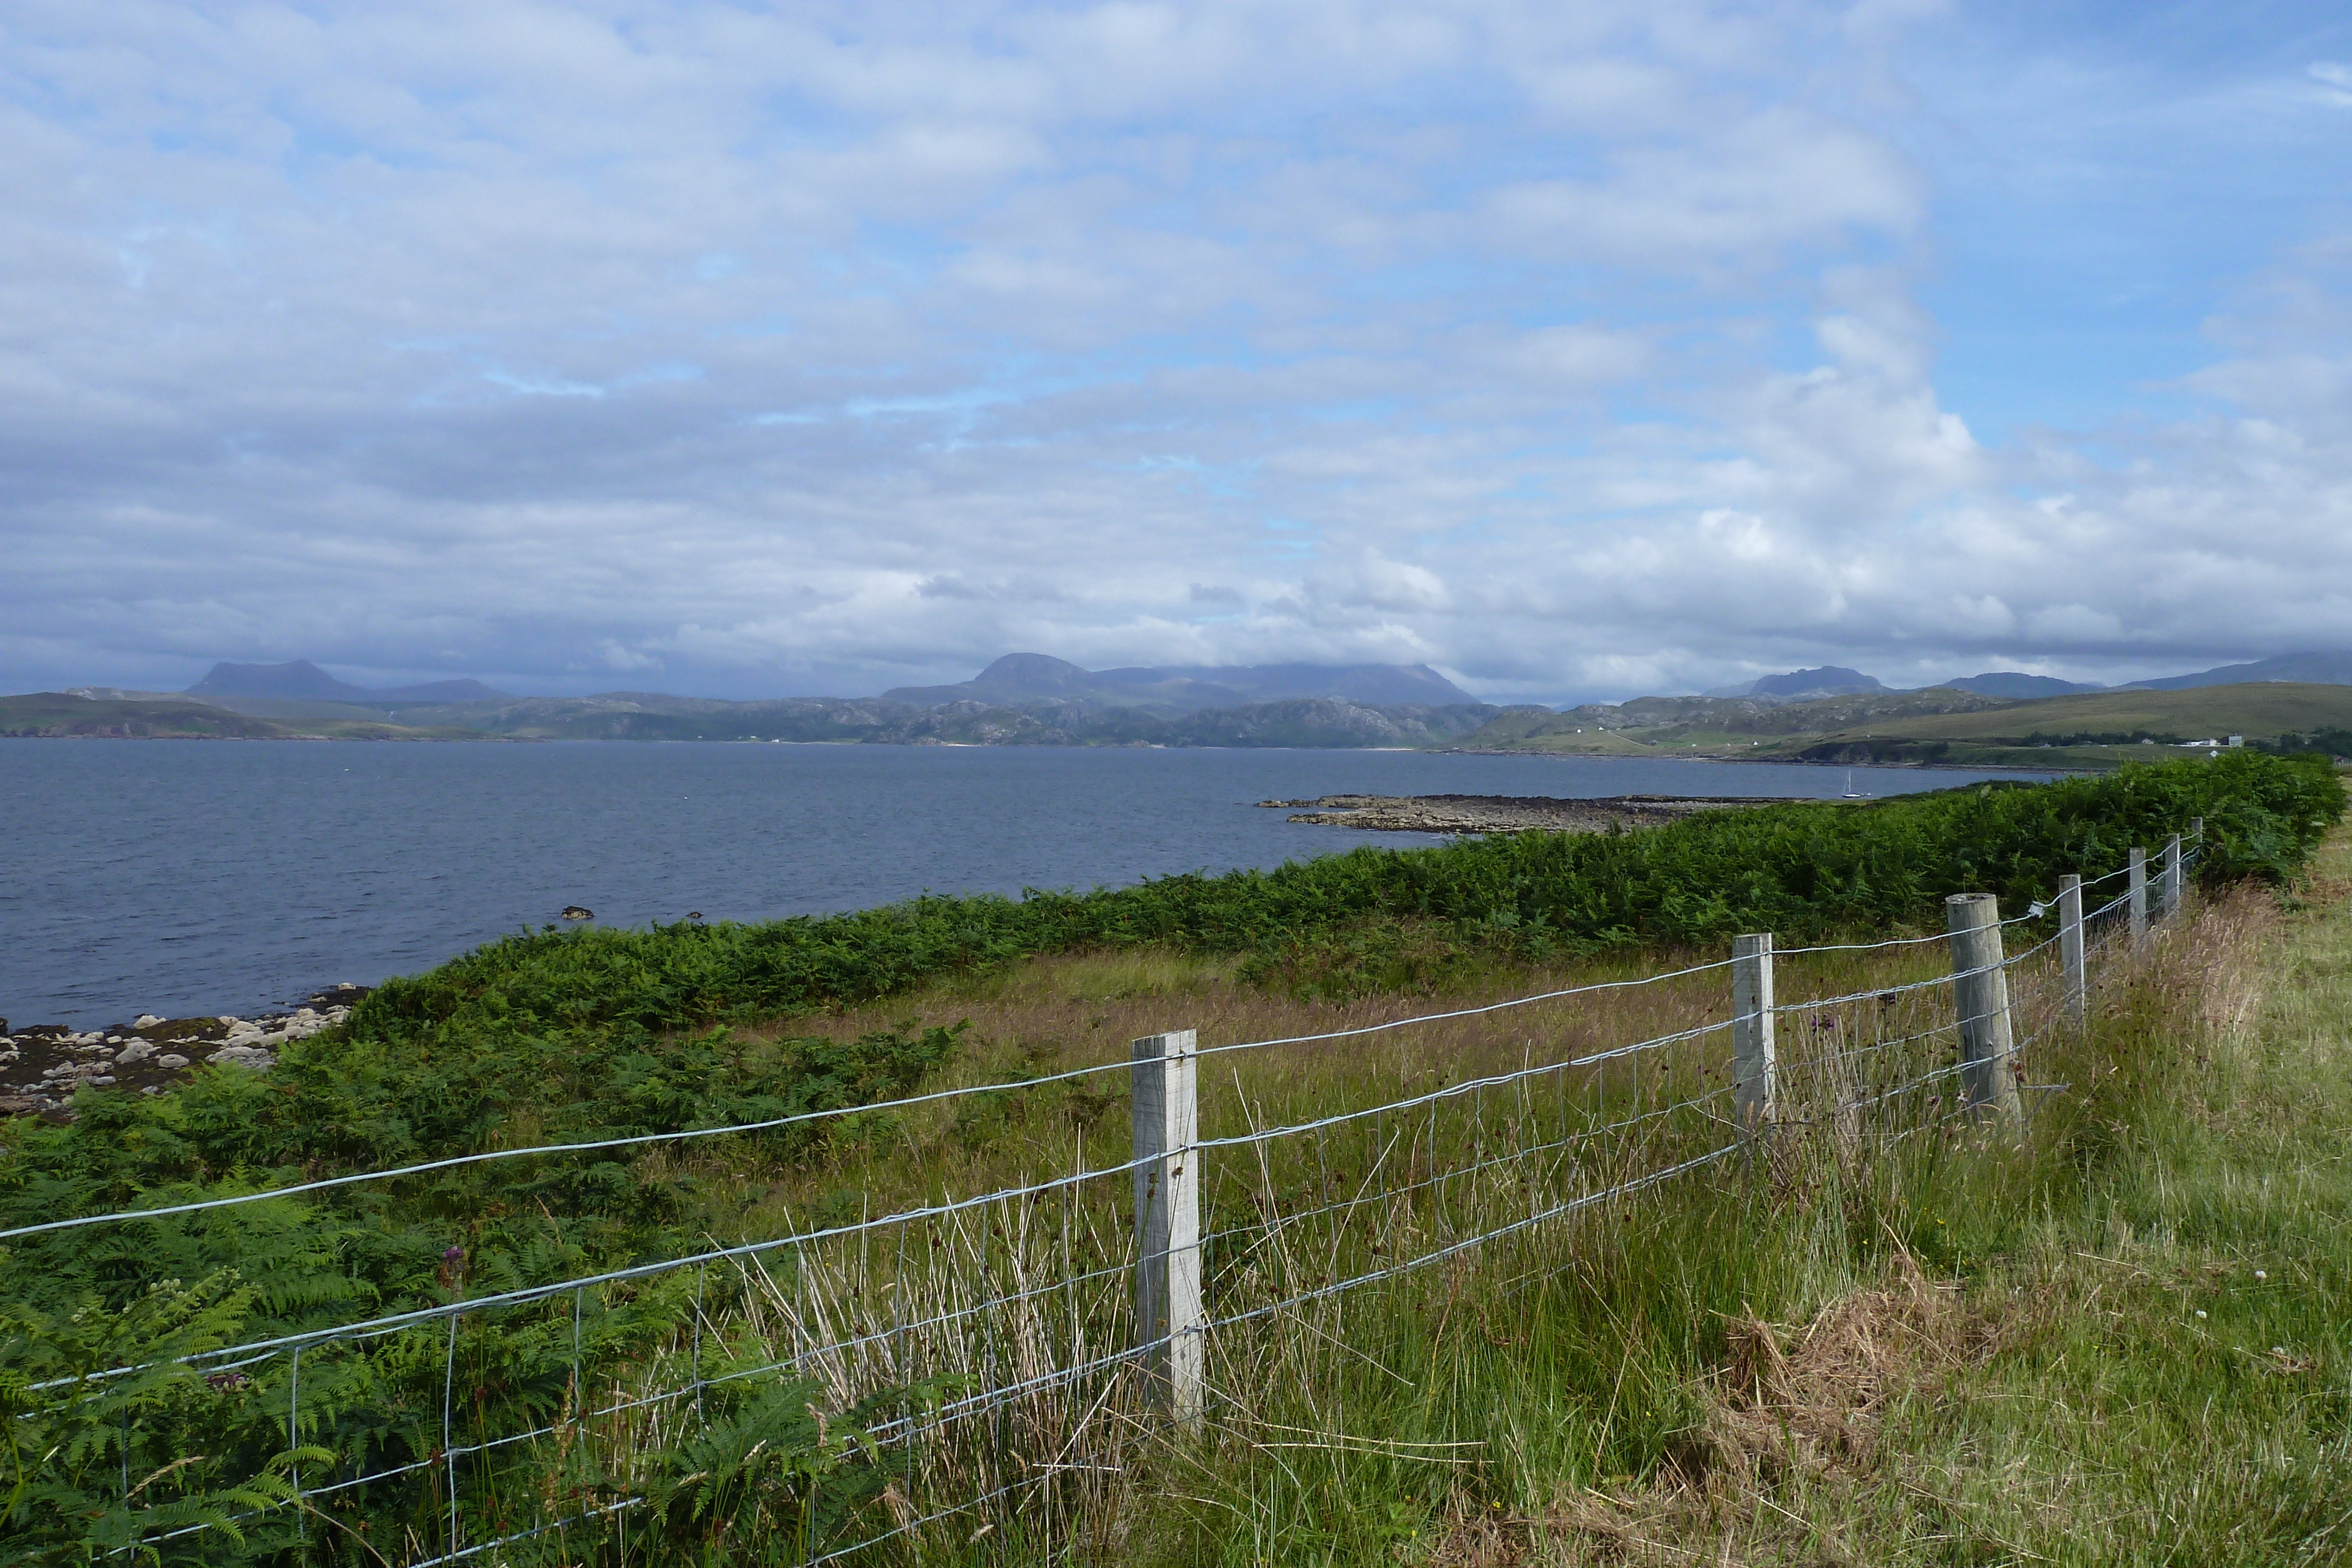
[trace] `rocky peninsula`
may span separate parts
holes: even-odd
[[[1781,803],[1797,798],[1632,796],[1586,799],[1444,794],[1422,796],[1332,795],[1314,799],[1263,800],[1255,804],[1264,809],[1310,808],[1294,812],[1287,821],[1363,830],[1447,834],[1479,834],[1539,831],[1591,833],[1656,826],[1710,810]]]

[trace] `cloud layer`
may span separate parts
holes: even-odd
[[[2315,23],[2235,55],[2102,26],[2027,34],[1934,6],[1643,4],[572,6],[475,0],[460,6],[14,6],[0,55],[1,671],[11,684],[180,684],[212,660],[311,657],[364,677],[478,674],[523,689],[845,694],[964,674],[998,652],[1032,648],[1090,664],[1424,659],[1496,698],[1624,695],[1832,658],[1901,681],[2007,665],[2105,677],[2352,641],[2352,224],[2345,216],[2352,44]],[[1971,365],[1960,402],[1938,386],[1946,360]],[[2227,245],[2203,229],[2261,197]]]

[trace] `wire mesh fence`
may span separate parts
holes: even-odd
[[[472,1279],[453,1249],[439,1301],[259,1341],[198,1344],[165,1362],[99,1366],[32,1391],[59,1406],[101,1400],[122,1380],[172,1374],[191,1390],[238,1390],[266,1421],[224,1425],[207,1439],[256,1479],[247,1507],[198,1519],[155,1519],[117,1548],[194,1562],[236,1552],[315,1562],[652,1561],[679,1531],[757,1532],[795,1562],[893,1561],[992,1533],[1009,1561],[1063,1543],[1108,1512],[1133,1448],[1241,1385],[1286,1338],[1325,1332],[1321,1304],[1480,1251],[1494,1253],[1715,1167],[1780,1183],[1864,1165],[1895,1142],[1950,1134],[1994,1110],[1982,1073],[2007,1074],[2024,1116],[2069,1087],[2038,1071],[2044,1047],[2074,1019],[2070,959],[2107,967],[2145,925],[2151,890],[2135,865],[2095,883],[2071,943],[2039,905],[2004,928],[2048,934],[1985,967],[1945,962],[1943,936],[1783,950],[1759,993],[1733,986],[1735,960],[1328,1033],[1199,1047],[1167,1036],[1129,1062],[928,1094],[838,1114],[916,1138],[904,1118],[974,1130],[1013,1119],[1055,1165],[1015,1185],[875,1212],[805,1211],[781,1233],[584,1275]],[[191,1440],[189,1424],[125,1418],[121,1442],[124,1500],[184,1458],[155,1445]],[[2154,890],[2158,915],[2178,912],[2195,849],[2175,850]],[[2004,1048],[1987,1064],[1979,1041],[1986,974],[1997,978]],[[1135,1085],[1128,1129],[1114,1112],[1122,1078]],[[138,1213],[60,1222],[139,1224]],[[1879,968],[1856,987],[1858,956]]]

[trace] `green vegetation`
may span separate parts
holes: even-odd
[[[195,702],[94,700],[62,694],[46,693],[0,697],[0,736],[14,737],[33,737],[268,738],[286,734],[278,726]]]
[[[1805,759],[1824,761],[1922,760],[2019,766],[2109,766],[2131,757],[2126,748],[2145,740],[2168,745],[2235,734],[2265,739],[2291,732],[2352,727],[2352,687],[2277,682],[2167,691],[2120,691],[2047,698],[1994,711],[1924,716],[1832,731],[1797,749]]]
[[[1364,1013],[1358,999],[1393,989],[1451,993],[1657,967],[1664,953],[1762,928],[1795,939],[1933,927],[1945,893],[1995,890],[2012,906],[2205,818],[2205,883],[2289,882],[2345,806],[2323,761],[2246,753],[2086,779],[1708,814],[1642,834],[1495,839],[1416,852],[1368,849],[1265,873],[1169,878],[1118,891],[947,901],[762,925],[523,933],[371,996],[344,1028],[292,1046],[269,1075],[210,1070],[181,1094],[148,1099],[84,1089],[73,1124],[14,1124],[0,1152],[0,1224],[185,1200],[461,1152],[719,1125],[869,1103],[943,1080],[1013,1083],[1122,1038],[1092,1033],[1134,989],[1226,1007],[1238,1039]],[[933,1118],[866,1116],[668,1148],[502,1162],[207,1214],[16,1239],[0,1256],[0,1412],[18,1437],[0,1560],[72,1557],[203,1518],[232,1519],[290,1494],[294,1476],[418,1463],[442,1444],[441,1354],[407,1335],[303,1362],[303,1428],[289,1441],[285,1358],[210,1380],[163,1365],[61,1406],[29,1385],[113,1365],[548,1281],[953,1190],[970,1193],[1118,1155],[1124,1120],[1100,1082],[982,1097]],[[1980,1269],[1996,1241],[2120,1167],[2145,1070],[2023,1160],[1979,1177],[1940,1157],[1869,1191],[1745,1214],[1736,1186],[1676,1187],[1633,1228],[1583,1229],[1576,1253],[1496,1254],[1340,1312],[1329,1326],[1389,1375],[1294,1359],[1256,1367],[1298,1403],[1256,1406],[1256,1419],[1482,1448],[1461,1467],[1402,1453],[1357,1465],[1314,1444],[1269,1469],[1265,1432],[1182,1483],[1203,1511],[1150,1515],[1171,1561],[1410,1561],[1469,1503],[1519,1520],[1559,1480],[1659,1479],[1684,1461],[1707,1408],[1697,1380],[1725,1354],[1726,1313],[1782,1314],[1882,1265],[1876,1238],[1891,1233],[1936,1270]],[[714,1391],[693,1434],[650,1419],[614,1438],[629,1460],[515,1449],[466,1471],[469,1509],[638,1490],[652,1497],[631,1560],[790,1562],[894,1484],[889,1454],[858,1434],[952,1396],[951,1382],[918,1377],[827,1409],[810,1388],[768,1377]],[[465,1431],[516,1431],[574,1409],[573,1354],[640,1383],[690,1354],[706,1373],[760,1363],[767,1277],[672,1274],[596,1293],[584,1308],[470,1318],[461,1343]],[[307,1530],[311,1556],[357,1561],[434,1539],[442,1502],[432,1473],[357,1492],[315,1517],[279,1508],[190,1540],[180,1562],[277,1560]],[[1311,1083],[1247,1086],[1276,1115],[1306,1114],[1522,1052],[1508,1030],[1431,1057],[1350,1052]],[[2176,1056],[2183,1014],[2163,1000],[2116,1006],[2074,1071],[2087,1088],[2116,1063]],[[985,1020],[1047,954],[1078,967],[1066,1009],[1012,1028]],[[1581,1007],[1554,1034],[1649,1027],[1643,1017]],[[975,1034],[863,1015],[883,1007],[983,1019]],[[1970,1228],[1947,1241],[1935,1220],[1972,1202]],[[1832,977],[1846,990],[1894,977],[1859,970]]]
[[[357,709],[345,716],[294,721],[244,714],[201,701],[80,697],[68,694],[46,693],[0,697],[0,737],[19,737],[267,739],[315,738],[365,739],[478,739],[480,732],[446,727],[422,727],[388,723]],[[335,705],[298,705],[328,709]]]
[[[2269,742],[2252,742],[2262,748],[2283,754],[2289,754],[2309,751],[2337,758],[2352,757],[2352,728],[2330,727],[2316,730],[2308,735],[2292,731],[2284,733]]]
[[[2104,986],[2093,1027],[2046,1064],[2074,1089],[2041,1113],[2030,1145],[1968,1145],[1762,1187],[1751,1179],[1690,1185],[1537,1254],[1485,1257],[1463,1276],[1381,1291],[1315,1323],[1262,1389],[1207,1463],[1169,1459],[1170,1503],[1137,1502],[1155,1563],[1692,1564],[2281,1564],[2343,1562],[2352,1552],[2352,1181],[2342,1154],[2352,1127],[2352,845],[2337,838],[2298,914],[2263,900],[2231,901],[2170,936],[2158,967]]]
[[[1897,763],[1960,766],[2105,769],[2144,758],[2128,748],[2145,740],[2169,746],[2236,733],[2264,742],[2291,734],[2352,732],[2352,687],[2278,682],[2168,691],[2116,691],[2026,700],[1996,699],[1943,688],[1777,704],[1752,699],[1643,698],[1612,707],[1586,707],[1555,715],[1539,708],[1510,708],[1458,745],[1465,749],[1806,761],[1834,764]]]
[[[1641,697],[1618,705],[1588,705],[1556,713],[1538,706],[1508,707],[1461,745],[1471,749],[1556,751],[1577,754],[1653,754],[1661,749],[1748,757],[1759,750],[1777,754],[1792,737],[1819,735],[1869,725],[1897,724],[1926,716],[2002,710],[2020,706],[2014,701],[1937,686],[1917,691],[1870,693],[1785,703],[1769,698]]]

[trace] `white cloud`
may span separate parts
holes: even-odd
[[[1717,671],[1823,661],[1912,668],[2036,658],[2094,673],[2340,638],[2352,499],[2344,252],[2315,237],[2237,286],[2182,416],[1989,444],[1937,383],[1937,187],[1902,39],[1968,18],[1923,6],[1703,4],[1197,5],[554,8],[491,0],[459,7],[18,7],[0,70],[0,668],[20,684],[169,684],[223,656],[576,685],[618,673],[703,691],[874,690],[1029,646],[1093,662],[1429,658],[1499,696],[1714,685]]]

